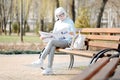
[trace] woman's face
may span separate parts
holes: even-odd
[[[64,13],[62,13],[56,16],[60,19],[59,20],[63,21],[65,18],[66,18]]]

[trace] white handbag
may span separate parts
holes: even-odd
[[[81,33],[78,34],[74,37],[73,38],[70,48],[73,49],[83,49],[85,45],[85,36],[80,34]]]

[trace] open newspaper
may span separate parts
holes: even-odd
[[[63,30],[65,31],[60,31],[55,33],[51,33],[40,31],[39,32],[40,36],[46,38],[42,40],[44,41],[42,42],[47,42],[53,39],[57,39],[58,40],[62,39],[71,38],[73,36],[69,34],[69,31],[67,31]]]

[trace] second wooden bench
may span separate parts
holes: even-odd
[[[118,73],[120,70],[119,61],[120,61],[119,57],[112,58],[108,57],[103,57],[105,58],[100,58],[96,63],[89,66],[85,69],[79,74],[72,78],[71,80],[120,80],[120,76],[119,78],[120,73]],[[115,71],[118,70],[119,69],[119,71]]]

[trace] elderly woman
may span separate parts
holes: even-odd
[[[72,36],[71,37],[65,38],[61,38],[57,40],[56,39],[49,41],[41,55],[40,59],[32,64],[39,64],[41,68],[42,66],[43,68],[43,64],[44,60],[48,54],[48,63],[47,68],[44,69],[42,73],[43,74],[53,74],[53,70],[52,68],[54,55],[56,47],[63,48],[69,47],[69,44],[70,46],[72,40]],[[66,11],[65,12],[64,8],[60,7],[56,9],[55,12],[55,17],[56,21],[54,25],[53,33],[56,33],[62,30],[62,31],[66,30],[69,31],[69,34],[75,36],[73,35],[75,35],[75,30],[73,21],[68,17]],[[43,37],[40,38],[44,39]]]

